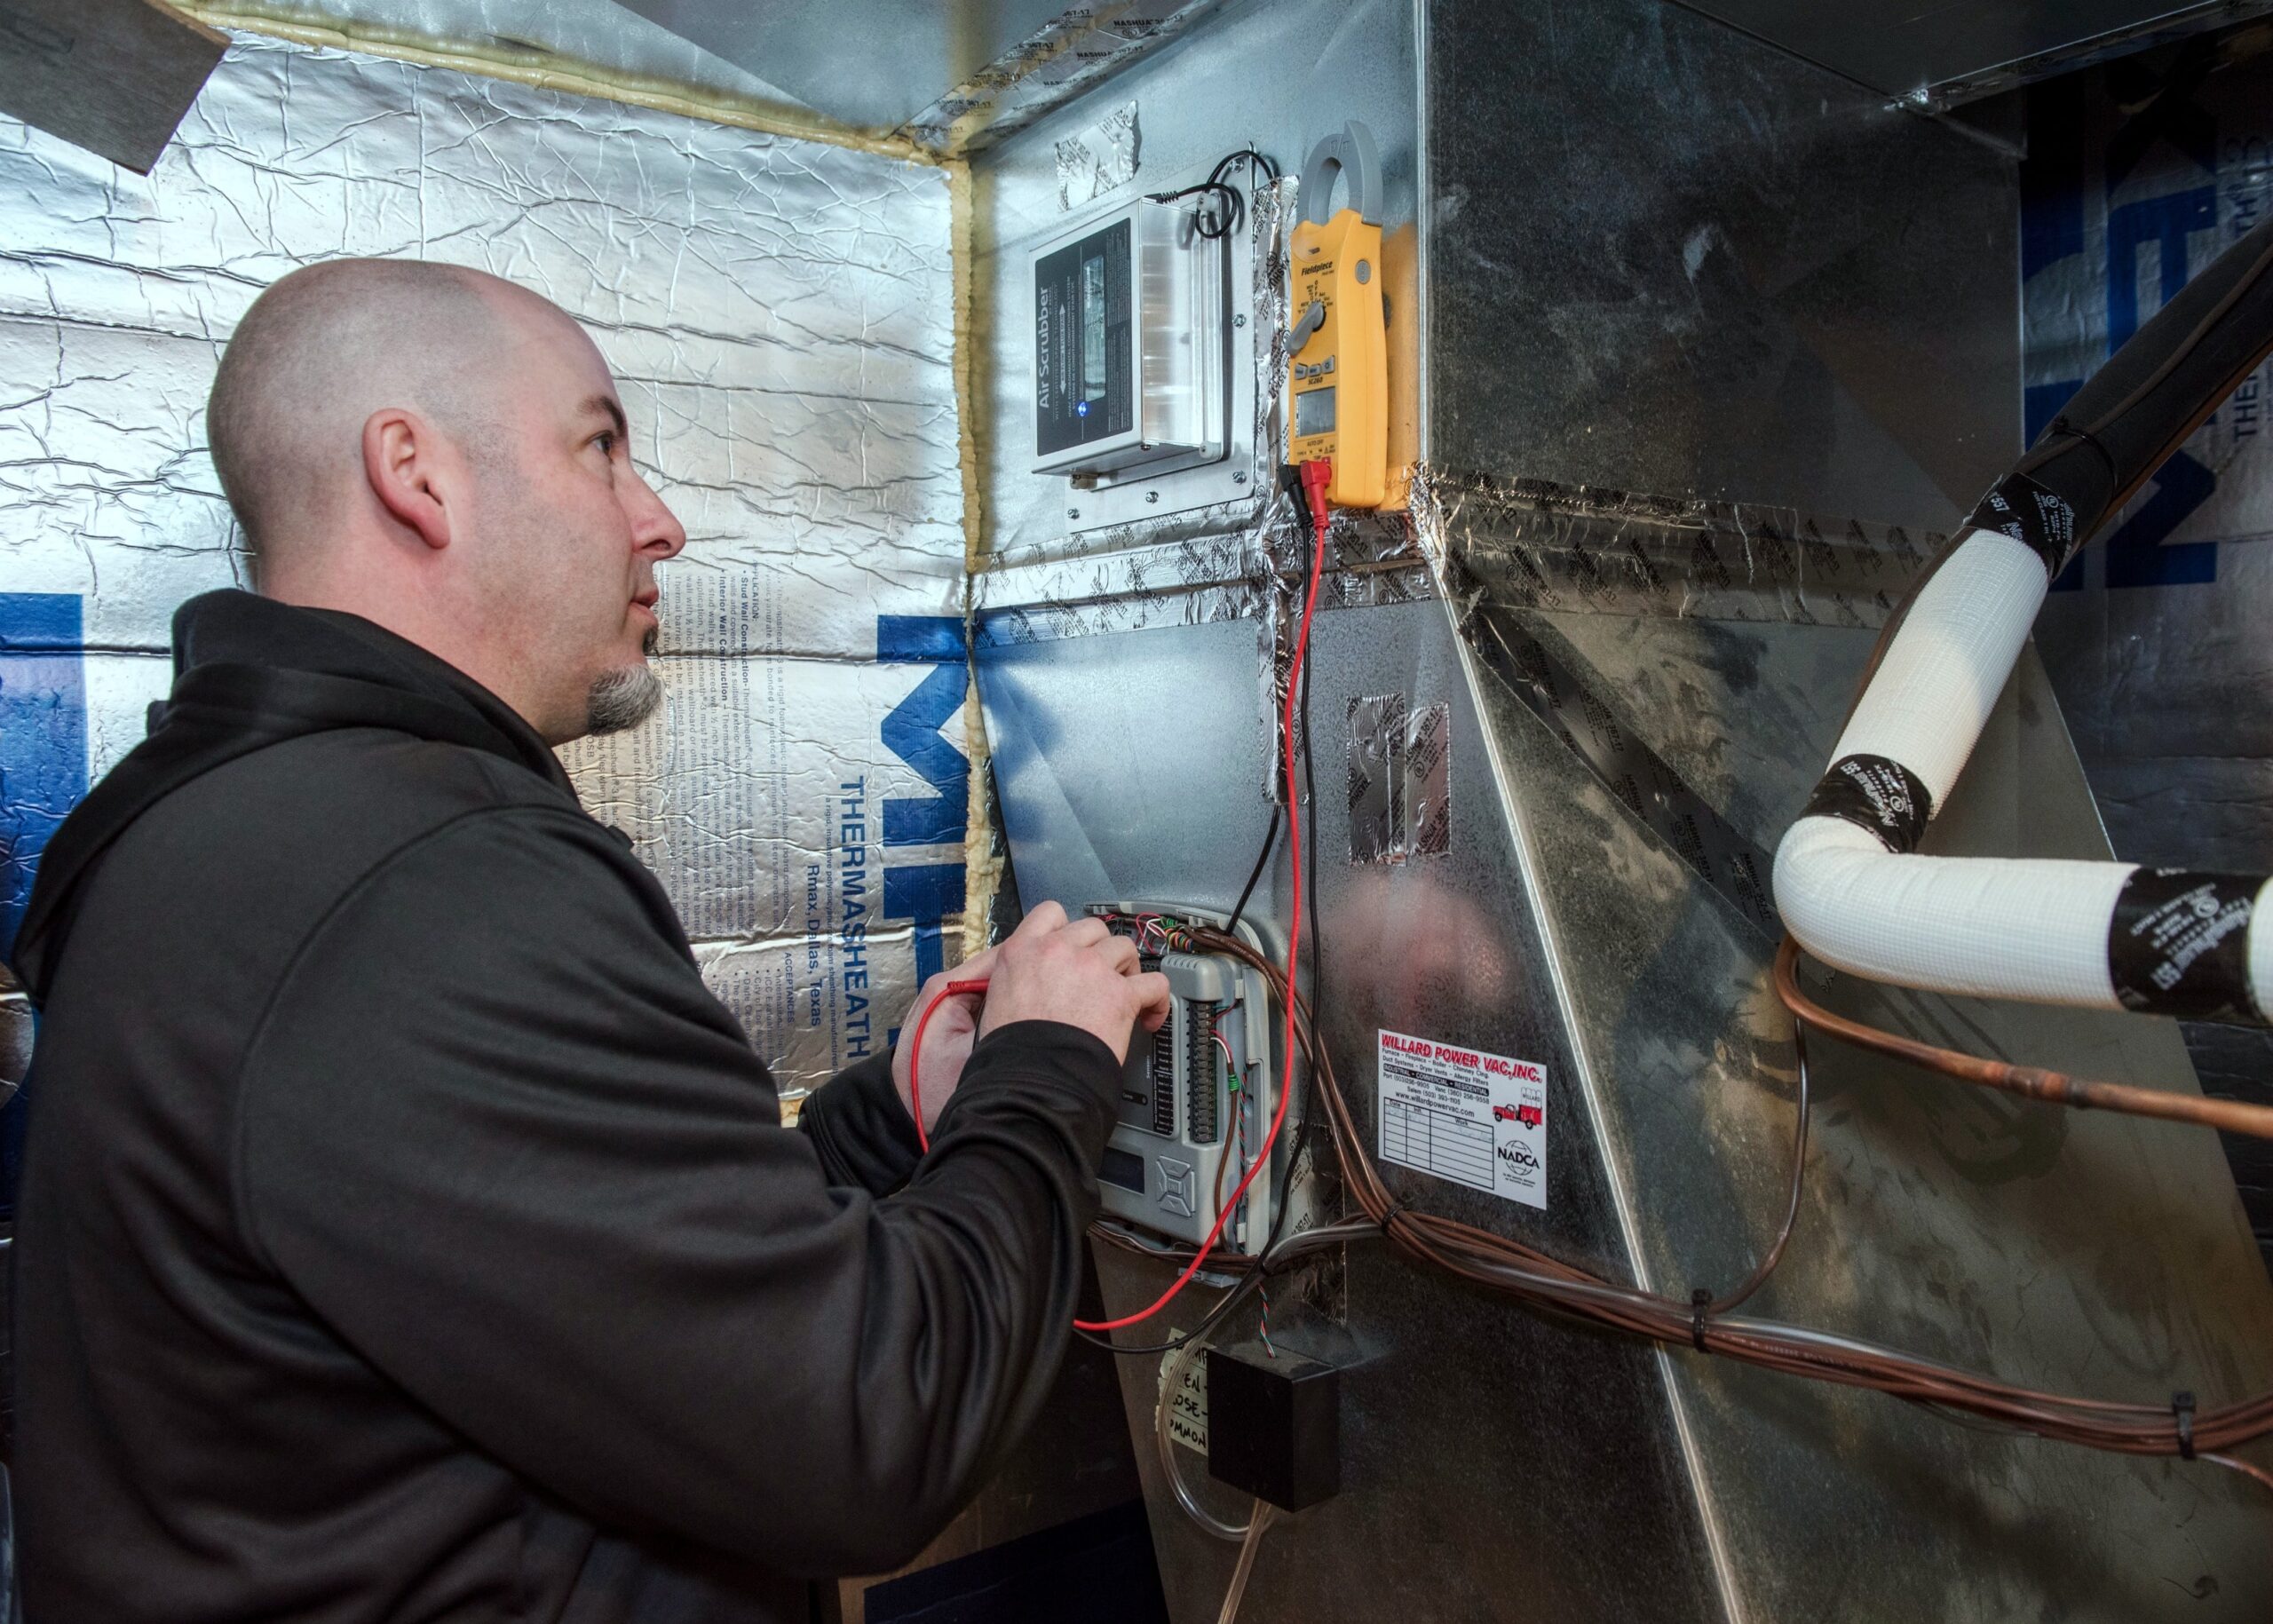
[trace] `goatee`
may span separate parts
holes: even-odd
[[[662,703],[666,693],[661,679],[651,668],[643,664],[606,672],[594,681],[588,693],[586,733],[595,735],[614,733],[633,728],[650,718]],[[657,631],[650,630],[644,640],[643,654],[653,655],[658,641]]]

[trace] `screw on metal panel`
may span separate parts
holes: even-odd
[[[1247,318],[1244,313],[1235,314],[1234,321],[1234,328],[1243,328],[1247,325]]]
[[[1147,490],[1145,500],[1149,503],[1156,503],[1159,499],[1159,494],[1157,490]]]
[[[1248,482],[1249,476],[1244,471],[1236,471],[1233,476],[1235,485],[1243,486]]]
[[[1078,508],[1068,508],[1067,512],[1068,519],[1079,519],[1081,513]]]

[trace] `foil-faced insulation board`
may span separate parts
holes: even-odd
[[[395,61],[240,36],[147,180],[8,119],[0,130],[0,540],[12,594],[70,599],[78,630],[70,648],[36,651],[56,676],[42,725],[55,750],[82,749],[90,779],[141,736],[144,708],[169,685],[168,620],[186,597],[246,581],[248,568],[203,445],[202,406],[221,346],[259,289],[302,263],[346,253],[449,259],[512,278],[555,300],[587,326],[618,376],[641,462],[690,532],[688,551],[661,571],[665,714],[641,731],[563,753],[587,804],[630,832],[685,918],[708,974],[792,1092],[883,1043],[960,922],[967,763],[962,729],[962,526],[946,177],[928,166]],[[46,814],[0,790],[0,832]]]
[[[2037,627],[2038,640],[2117,854],[2141,863],[2246,872],[2265,866],[2273,838],[2273,657],[2262,630],[2273,606],[2273,362],[2250,375],[2055,582]],[[2029,157],[2022,169],[2024,432],[2039,433],[2093,368],[2273,203],[2273,59],[2240,50],[2123,61],[2029,91]],[[2208,1090],[2273,1102],[2273,1034],[2250,1027],[2189,1022],[2186,1042]],[[2260,1244],[2273,1256],[2273,1146],[2233,1137],[2228,1145]]]

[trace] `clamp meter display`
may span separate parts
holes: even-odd
[[[1386,315],[1382,273],[1381,170],[1374,139],[1365,124],[1353,121],[1314,147],[1302,172],[1299,218],[1292,232],[1291,252],[1288,460],[1296,463],[1330,457],[1333,471],[1327,500],[1342,507],[1380,508],[1389,496]],[[1348,183],[1349,206],[1328,214],[1337,173]]]

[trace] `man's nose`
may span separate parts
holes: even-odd
[[[626,505],[631,519],[635,548],[658,562],[677,555],[685,546],[687,538],[683,526],[643,475],[634,472],[635,489]]]

